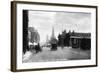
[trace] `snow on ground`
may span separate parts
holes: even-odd
[[[90,51],[88,50],[84,51],[80,49],[75,49],[67,47],[64,47],[63,49],[60,47],[58,47],[56,51],[51,51],[50,48],[46,47],[44,47],[43,49],[42,47],[42,52],[36,53],[36,54],[32,52],[29,52],[29,51],[24,55],[23,60],[24,63],[31,62],[38,62],[51,61],[59,61],[72,60],[77,60],[86,59],[90,59]]]
[[[31,51],[27,51],[24,55],[23,53],[23,61],[30,59],[29,58],[32,54],[32,52]]]

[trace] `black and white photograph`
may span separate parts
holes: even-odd
[[[72,68],[89,67],[93,67],[97,66],[97,6],[79,5],[65,4],[51,3],[31,2],[23,2],[16,1],[12,2],[12,8],[11,13],[12,11],[11,22],[11,38],[12,36],[11,41],[11,67],[12,71],[25,71],[42,70],[61,69]]]
[[[23,26],[26,26],[24,27],[23,28],[23,58],[22,56],[23,63],[32,62],[37,62],[54,61],[61,61],[74,60],[78,60],[91,59],[91,13],[79,12],[66,12],[46,11],[41,11],[27,10],[23,10]],[[26,28],[28,29],[25,29]]]

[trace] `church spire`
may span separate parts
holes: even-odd
[[[50,43],[53,44],[57,44],[57,40],[55,36],[54,29],[54,27],[52,27],[52,33]]]
[[[54,27],[52,27],[52,35],[53,39],[55,36],[54,31]]]

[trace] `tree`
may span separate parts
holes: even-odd
[[[58,37],[58,46],[61,46],[61,34],[59,34]]]

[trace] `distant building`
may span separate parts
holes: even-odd
[[[40,36],[37,30],[33,27],[28,27],[28,31],[29,35],[28,33],[29,41],[29,42],[33,43],[36,42],[34,43],[39,43],[40,41]]]
[[[52,33],[50,41],[51,46],[51,50],[57,50],[57,40],[54,33],[54,28],[52,28]]]
[[[47,34],[46,39],[46,43],[49,43],[49,38]]]
[[[54,26],[52,29],[52,33],[50,41],[51,44],[56,44],[57,42],[57,40],[54,33]]]
[[[50,44],[50,41],[48,35],[46,37],[46,41],[44,45],[44,46],[48,47],[52,46]]]

